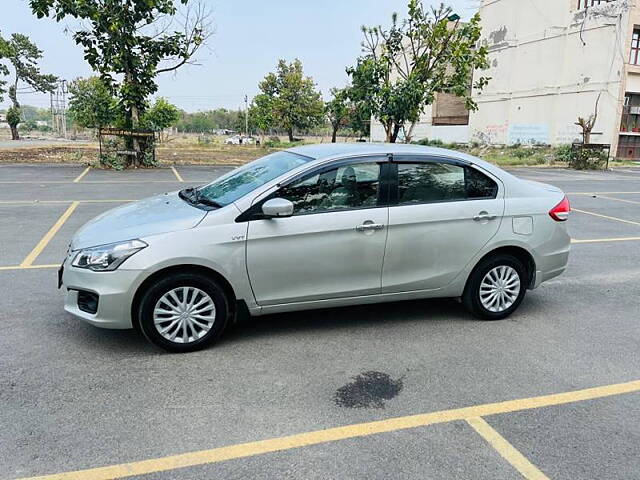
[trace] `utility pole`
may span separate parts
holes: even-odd
[[[58,135],[67,138],[66,115],[66,98],[68,91],[67,80],[60,80],[58,83],[55,93],[51,92],[50,96],[51,102],[52,126]]]
[[[66,105],[67,85],[67,81],[63,79],[61,84],[62,96],[62,110],[61,115],[63,135],[66,140],[67,135],[66,112]]]
[[[248,97],[245,93],[244,102],[245,100],[245,136],[249,137],[248,126]]]

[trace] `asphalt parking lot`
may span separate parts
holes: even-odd
[[[81,167],[0,165],[0,387],[0,478],[95,479],[341,478],[465,478],[472,479],[549,478],[556,479],[640,477],[640,171],[632,167],[608,172],[575,172],[558,169],[515,169],[519,176],[560,186],[568,193],[574,210],[569,223],[574,243],[568,272],[529,293],[518,313],[501,322],[475,322],[454,300],[421,301],[274,315],[251,319],[232,329],[214,348],[186,355],[170,355],[155,349],[135,332],[100,330],[74,319],[63,311],[63,292],[56,290],[56,271],[74,231],[91,218],[121,203],[207,181],[227,170],[221,167],[187,167],[119,172],[93,170]]]

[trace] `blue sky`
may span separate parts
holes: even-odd
[[[392,12],[405,15],[407,0],[249,0],[239,1],[205,0],[212,10],[215,34],[210,40],[208,49],[197,56],[202,66],[187,66],[174,74],[165,74],[160,77],[158,95],[167,97],[171,102],[188,111],[206,110],[218,107],[239,108],[246,93],[250,98],[257,93],[257,85],[267,72],[273,71],[279,58],[291,60],[297,57],[302,61],[306,74],[312,76],[326,99],[330,87],[346,85],[345,67],[353,64],[360,51],[361,25],[389,24]],[[77,77],[91,75],[91,70],[84,60],[81,48],[76,45],[65,28],[72,29],[72,23],[65,21],[58,23],[49,19],[38,20],[31,14],[27,0],[3,0],[3,10],[0,16],[0,31],[5,38],[14,32],[27,33],[45,53],[41,63],[43,71],[70,80]],[[465,19],[473,13],[472,0],[449,0],[449,4]],[[48,108],[49,95],[28,94],[21,97],[22,103]],[[424,0],[426,4],[437,3]]]

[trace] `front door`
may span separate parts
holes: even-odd
[[[403,157],[394,160],[393,169],[397,174],[389,211],[389,232],[383,272],[383,293],[438,289],[450,283],[497,232],[503,215],[504,207],[503,193],[498,182],[476,168],[455,162]]]
[[[280,188],[266,198],[286,198],[294,204],[294,215],[287,218],[257,219],[249,222],[247,242],[247,264],[250,281],[258,305],[270,305],[376,294],[381,292],[381,272],[387,234],[388,216],[385,193],[381,187],[381,172],[387,169],[387,158],[361,159],[342,162],[307,174]]]

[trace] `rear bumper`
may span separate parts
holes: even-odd
[[[131,314],[131,307],[138,279],[143,271],[131,270],[116,270],[112,272],[95,272],[84,269],[75,268],[65,263],[63,277],[63,284],[67,291],[64,307],[66,311],[88,323],[98,327],[112,329],[128,329],[133,328]],[[94,314],[81,310],[78,305],[78,290],[82,290],[92,292],[98,295],[98,308]]]
[[[531,288],[535,289],[542,283],[560,275],[566,270],[570,253],[571,239],[564,224],[554,229],[553,233],[549,239],[534,249],[534,257],[536,265],[536,272],[534,281]]]

